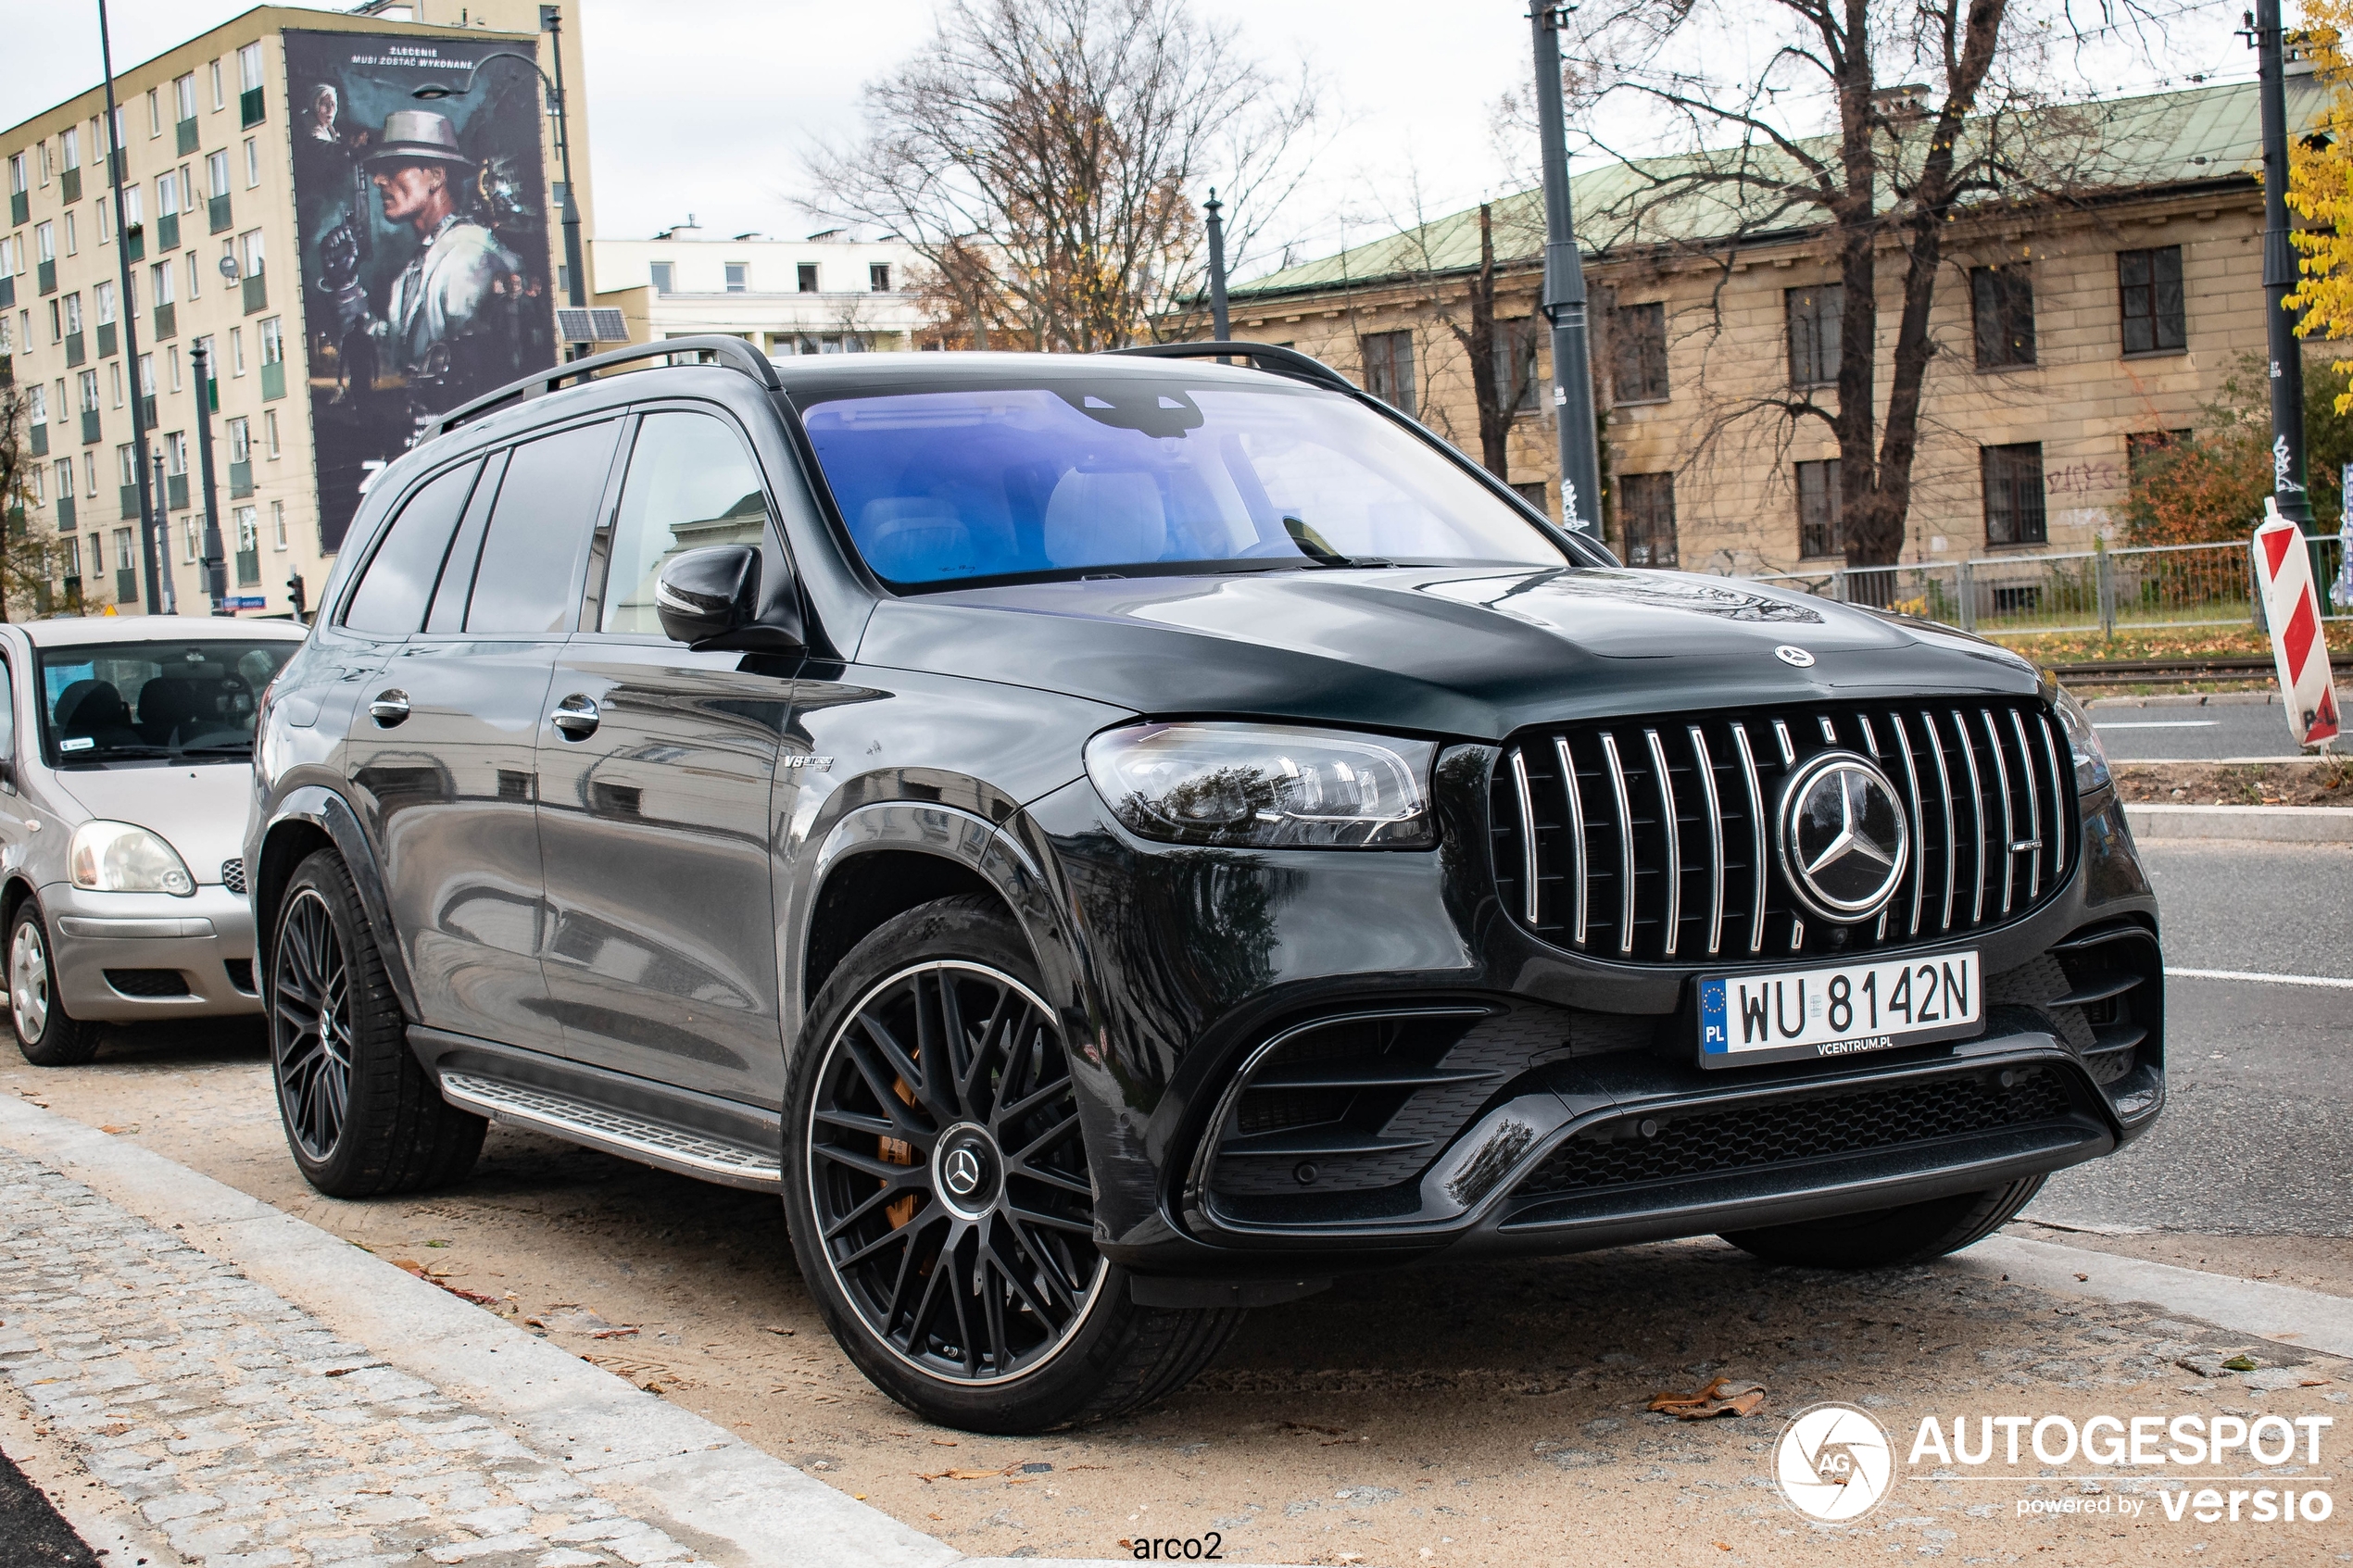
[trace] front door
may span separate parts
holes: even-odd
[[[711,545],[761,542],[770,521],[765,490],[748,445],[732,422],[715,413],[675,408],[649,412],[639,420],[613,521],[598,532],[581,627],[560,655],[539,741],[540,819],[551,931],[545,957],[548,991],[576,1060],[722,1096],[774,1104],[781,1094],[775,944],[769,853],[773,777],[790,704],[790,661],[737,653],[696,653],[662,636],[652,596],[659,569],[678,551]]]

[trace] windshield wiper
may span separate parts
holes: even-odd
[[[61,765],[130,759],[167,758],[171,754],[166,746],[144,745],[116,745],[99,748],[59,752]]]
[[[250,756],[253,748],[251,741],[235,742],[181,747],[180,755],[186,756],[225,755]]]
[[[1300,518],[1286,514],[1281,519],[1282,524],[1295,545],[1315,566],[1333,569],[1390,567],[1397,563],[1385,558],[1352,557],[1337,552]]]

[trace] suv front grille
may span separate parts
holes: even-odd
[[[1793,1100],[1768,1100],[1730,1109],[1629,1119],[1574,1136],[1554,1151],[1515,1191],[1523,1198],[1587,1191],[1643,1182],[1718,1174],[1805,1159],[1872,1151],[2057,1120],[2072,1110],[2070,1097],[2056,1073],[2037,1067],[1951,1076]]]
[[[1504,746],[1491,783],[1493,870],[1504,907],[1517,924],[1545,941],[1598,957],[1642,963],[1745,961],[1767,956],[1843,953],[1979,930],[2023,915],[2062,886],[2076,849],[2071,769],[2064,738],[2041,703],[1972,698],[1822,706],[1599,722],[1517,734]],[[1891,901],[1874,921],[1848,926],[1806,918],[1774,864],[1780,797],[1793,775],[1815,756],[1835,749],[1872,758],[1894,785],[1909,822],[1911,861]]]

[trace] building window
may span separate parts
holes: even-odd
[[[229,419],[227,425],[229,460],[233,463],[245,463],[251,460],[251,448],[249,419],[242,417]]]
[[[1537,408],[1538,367],[1535,322],[1530,317],[1495,320],[1492,348],[1496,396],[1501,407],[1515,413],[1529,412]]]
[[[288,546],[288,539],[283,501],[278,500],[271,502],[271,523],[273,537],[273,549],[283,552]]]
[[[2122,330],[2122,351],[2126,356],[2183,351],[2186,339],[2180,246],[2118,252],[2120,298]]]
[[[197,112],[197,103],[195,74],[190,73],[175,79],[172,84],[177,118],[182,121],[195,119]]]
[[[1621,535],[1627,564],[1637,567],[1671,568],[1678,564],[1673,480],[1672,472],[1619,475],[1617,501]]]
[[[169,474],[185,477],[188,471],[188,441],[184,432],[175,432],[166,437],[169,463]]]
[[[1664,303],[1616,307],[1609,322],[1614,396],[1617,404],[1658,402],[1669,397]]]
[[[264,435],[266,455],[271,460],[278,459],[282,455],[282,450],[278,417],[274,409],[264,413]]]
[[[1840,518],[1840,459],[1832,458],[1795,463],[1795,482],[1798,504],[1801,556],[1808,558],[1843,558],[1844,546]]]
[[[724,268],[724,288],[727,293],[748,293],[748,263],[725,263]]]
[[[248,279],[262,275],[265,264],[264,231],[257,229],[244,232],[237,238],[240,253],[240,276]]]
[[[260,362],[265,367],[283,362],[283,354],[281,318],[266,318],[259,324]]]
[[[111,399],[111,406],[118,408],[124,406],[124,383],[121,362],[119,358],[108,362]]]
[[[190,251],[184,257],[188,297],[192,300],[201,297],[201,270],[196,253]]]
[[[2157,457],[2189,440],[2193,431],[2187,428],[2128,433],[2125,437],[2127,476],[2136,476]]]
[[[260,182],[259,161],[257,138],[246,138],[243,143],[245,156],[246,188],[250,189],[257,188]]]
[[[192,511],[183,521],[183,561],[194,564],[198,558],[198,527],[195,514]]]
[[[1987,544],[2002,546],[2047,543],[2042,446],[2037,443],[1981,447]]]
[[[260,88],[263,84],[262,45],[258,42],[242,46],[238,51],[241,89],[248,92]]]
[[[1841,355],[1843,284],[1826,284],[1785,290],[1791,383],[1795,387],[1814,387],[1836,384]]]
[[[151,89],[145,94],[150,123],[150,138],[159,137],[162,132],[162,119],[159,89]]]
[[[1971,268],[1971,279],[1976,364],[1980,370],[2034,365],[2036,360],[2032,273],[2025,265]]]
[[[218,58],[208,63],[210,91],[213,109],[217,111],[225,107],[221,63]]]
[[[152,267],[152,303],[158,307],[174,303],[173,269],[169,261]]]
[[[132,456],[132,448],[128,443],[117,445],[120,483],[126,486],[137,483],[137,471]]]
[[[651,286],[657,295],[668,295],[673,292],[673,264],[665,260],[650,263]]]
[[[891,271],[889,263],[874,263],[869,266],[870,292],[883,293],[891,292]]]
[[[242,327],[233,327],[230,335],[230,354],[233,377],[242,377],[246,373],[245,346],[243,339]]]
[[[226,197],[230,193],[229,157],[224,150],[208,155],[207,162],[208,186],[208,194],[214,198]]]
[[[1408,330],[1363,335],[1359,341],[1367,391],[1400,411],[1411,414],[1416,408],[1412,332]]]
[[[69,257],[78,255],[77,214],[69,209],[63,215],[64,254]],[[102,203],[98,209],[102,212],[108,210],[107,205]]]
[[[801,263],[797,265],[797,293],[819,293],[819,269],[816,263]]]
[[[97,377],[94,370],[82,370],[79,377],[80,410],[85,414],[98,412],[99,406]],[[143,368],[146,363],[146,357],[142,357]]]

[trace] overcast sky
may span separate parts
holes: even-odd
[[[812,139],[855,132],[858,88],[907,55],[928,34],[931,6],[914,0],[875,6],[806,0],[574,0],[583,14],[598,232],[603,237],[645,236],[693,214],[708,232],[797,236],[817,226],[791,200],[804,186],[799,155]],[[1201,10],[1239,20],[1250,50],[1274,66],[1307,64],[1323,83],[1337,135],[1305,186],[1269,227],[1303,258],[1365,237],[1418,210],[1434,217],[1513,187],[1490,135],[1492,105],[1530,71],[1525,0],[1195,0]],[[0,35],[8,41],[0,83],[0,124],[14,123],[95,83],[100,75],[94,0],[0,0]],[[132,65],[249,8],[246,0],[111,0],[116,61]],[[2232,37],[2239,0],[2216,0],[2182,18],[2176,55],[2158,69],[2251,74],[2249,57]],[[2108,76],[2105,91],[2159,84],[2146,68]]]

